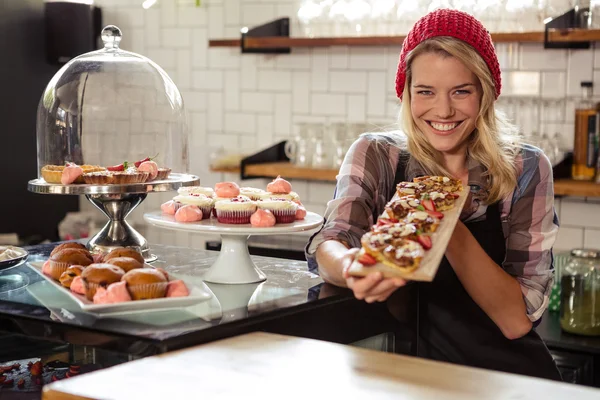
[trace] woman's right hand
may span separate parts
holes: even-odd
[[[357,247],[349,250],[342,257],[343,276],[346,280],[347,287],[353,291],[356,298],[360,300],[364,299],[367,303],[380,302],[386,301],[389,296],[400,287],[405,285],[406,281],[400,278],[384,278],[381,272],[376,271],[367,275],[366,277],[350,277],[348,271],[356,256],[359,250]]]

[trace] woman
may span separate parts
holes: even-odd
[[[558,371],[544,344],[531,327],[545,312],[553,279],[552,248],[558,229],[558,222],[554,209],[552,172],[550,163],[539,149],[519,142],[516,130],[493,107],[501,89],[500,69],[490,35],[477,19],[463,12],[444,9],[430,13],[418,21],[404,41],[396,79],[397,94],[402,103],[401,120],[404,133],[366,134],[356,141],[347,155],[338,177],[335,199],[329,202],[323,227],[311,240],[307,248],[309,263],[317,263],[320,274],[328,283],[352,289],[356,298],[371,302],[381,302],[406,283],[401,279],[385,279],[377,272],[362,278],[349,277],[346,272],[360,246],[360,238],[369,229],[394,193],[396,183],[423,175],[442,175],[457,178],[470,186],[470,194],[434,281],[430,283],[419,283],[419,315],[418,354],[427,358],[560,380]]]

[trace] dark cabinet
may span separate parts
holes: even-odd
[[[595,382],[594,375],[594,357],[593,355],[570,352],[553,349],[549,349],[552,355],[557,364],[563,379],[565,382],[591,386],[595,386],[599,382]]]

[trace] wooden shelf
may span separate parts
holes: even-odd
[[[240,173],[240,168],[238,167],[214,167],[216,168],[211,167],[210,169],[212,172],[231,173]]]
[[[579,181],[564,179],[559,179],[554,182],[554,191],[555,195],[560,196],[569,196],[592,197],[600,197],[600,185],[592,182]]]
[[[368,37],[325,37],[321,38],[279,37],[246,37],[245,43],[245,47],[249,49],[263,49],[289,47],[317,47],[340,46],[379,46],[402,45],[405,36],[370,36]],[[554,29],[549,31],[549,41],[556,42],[589,41],[600,41],[600,30],[571,29],[559,30]],[[493,43],[523,42],[544,43],[544,32],[521,32],[519,33],[498,33],[492,34]],[[241,47],[240,39],[216,39],[214,40],[209,40],[209,47]]]
[[[338,170],[328,169],[318,169],[295,166],[289,162],[274,162],[268,163],[246,165],[246,176],[263,176],[274,178],[280,175],[286,179],[297,179],[311,181],[322,181],[335,182]],[[240,173],[240,168],[218,168],[210,170],[214,172]]]

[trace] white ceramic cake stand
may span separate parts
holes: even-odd
[[[155,226],[175,230],[191,232],[220,234],[222,241],[220,253],[215,262],[206,273],[203,279],[207,282],[225,284],[245,284],[265,281],[266,277],[253,263],[248,250],[247,240],[252,235],[280,235],[309,230],[320,226],[324,219],[316,213],[308,212],[305,219],[288,224],[278,224],[272,227],[264,228],[253,227],[249,224],[238,225],[218,223],[215,218],[189,223],[176,222],[174,216],[165,214],[159,211],[144,214],[144,219],[149,223]]]

